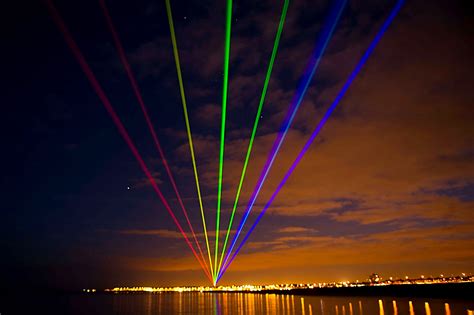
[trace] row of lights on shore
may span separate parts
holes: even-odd
[[[112,289],[105,289],[105,292],[111,292],[115,293],[122,292],[190,292],[225,291],[248,291],[252,292],[256,291],[275,290],[288,290],[305,288],[310,289],[316,288],[333,287],[366,286],[364,285],[386,285],[400,283],[415,283],[419,284],[424,283],[438,283],[474,281],[474,276],[463,273],[459,276],[452,275],[449,277],[445,277],[443,273],[438,277],[431,276],[427,278],[423,275],[416,279],[411,279],[407,276],[405,276],[404,280],[400,278],[396,279],[392,277],[385,281],[375,273],[371,275],[368,282],[360,282],[357,279],[355,283],[349,281],[326,283],[317,283],[307,284],[303,283],[295,284],[254,285],[239,285],[212,287],[206,286],[174,287],[116,287]],[[88,293],[93,293],[97,291],[96,289],[84,289],[81,291]]]

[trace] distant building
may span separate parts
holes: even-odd
[[[368,279],[371,284],[375,284],[381,282],[382,278],[376,273],[372,273],[369,277],[369,279]]]

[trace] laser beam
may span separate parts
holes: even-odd
[[[232,10],[232,0],[227,0],[226,17],[225,39],[224,60],[224,73],[223,78],[222,101],[221,129],[220,138],[219,164],[218,187],[217,205],[216,214],[216,228],[215,241],[214,264],[214,278],[216,281],[217,275],[217,264],[219,248],[219,239],[220,217],[221,208],[222,186],[223,168],[224,158],[225,136],[226,114],[227,102],[229,69],[230,49],[231,28]]]
[[[189,218],[188,213],[185,207],[174,178],[169,166],[163,150],[156,133],[150,118],[137,82],[127,58],[122,44],[114,25],[104,0],[99,0],[100,5],[104,14],[108,27],[111,33],[120,59],[125,69],[133,90],[143,114],[147,125],[166,171],[184,216],[192,235],[201,257],[204,262],[206,261],[201,247],[193,227]]]
[[[166,0],[166,8],[172,43],[176,69],[177,73],[180,92],[184,116],[187,134],[193,169],[201,216],[207,251],[210,269],[211,274],[215,275],[214,274],[207,229],[207,227],[203,205],[196,162],[195,157],[194,149],[190,124],[188,115],[187,104],[185,95],[178,50],[177,42],[175,33],[174,26],[170,1]]]
[[[335,2],[321,32],[317,42],[312,56],[293,99],[279,133],[275,140],[271,150],[249,202],[246,210],[239,224],[238,230],[234,235],[231,246],[227,252],[224,262],[224,266],[226,264],[251,211],[276,157],[299,107],[309,86],[322,57],[344,8],[347,0],[340,0]]]
[[[207,277],[212,281],[212,278],[204,264],[196,252],[183,229],[158,186],[157,186],[156,182],[137,149],[105,93],[84,57],[77,44],[74,40],[64,21],[51,0],[44,0],[53,19],[53,20],[61,32],[68,46],[72,52],[92,86],[117,128],[119,133],[123,138],[129,148],[142,169],[159,198],[172,218],[193,254],[203,269]]]
[[[223,247],[221,253],[218,269],[218,272],[222,265],[223,260],[227,244],[232,227],[235,214],[240,196],[241,191],[245,177],[248,164],[251,153],[254,140],[259,122],[269,83],[274,63],[278,49],[281,36],[289,4],[289,0],[285,0],[284,3],[277,31],[269,64],[267,70],[265,79],[256,115],[255,118],[251,135],[239,182],[233,206]]]
[[[318,124],[292,164],[285,174],[283,178],[270,198],[267,202],[254,223],[249,230],[233,255],[229,262],[225,264],[218,278],[218,282],[222,276],[240,251],[263,216],[285,184],[312,144],[319,133],[346,93],[354,80],[372,53],[393,20],[401,8],[405,0],[399,0],[384,23],[381,27],[364,54],[361,58],[356,66],[351,73],[340,91]]]

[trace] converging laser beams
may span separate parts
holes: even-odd
[[[218,273],[221,268],[226,248],[233,222],[239,199],[245,177],[248,164],[257,129],[260,120],[261,114],[267,91],[272,71],[278,48],[287,12],[289,4],[289,0],[285,0],[284,3],[277,31],[269,64],[267,70],[265,79],[257,111],[255,118],[251,135],[239,182],[233,206],[223,247],[221,253],[218,269]]]
[[[346,4],[347,0],[340,0],[335,2],[321,32],[317,42],[312,56],[293,99],[279,133],[274,142],[273,146],[261,173],[251,197],[246,210],[239,224],[238,230],[234,235],[231,245],[227,253],[224,261],[224,265],[226,264],[248,218],[255,202],[266,179],[270,171],[274,161],[284,140],[291,124],[301,103],[324,53],[344,8]]]
[[[230,48],[231,29],[232,9],[232,0],[227,0],[226,17],[224,63],[224,68],[222,96],[222,106],[221,127],[220,140],[219,163],[218,188],[216,218],[215,248],[214,257],[214,285],[218,275],[217,270],[217,264],[219,248],[219,239],[220,217],[221,208],[222,186],[223,169],[224,159],[225,136],[226,114],[227,104],[228,84],[229,70]]]
[[[100,5],[104,14],[108,27],[112,35],[114,43],[118,52],[121,62],[125,69],[135,95],[143,113],[147,125],[166,171],[184,216],[199,252],[203,261],[206,262],[203,252],[193,227],[191,223],[186,209],[169,166],[163,150],[156,133],[150,118],[137,82],[127,59],[124,49],[114,25],[104,0],[99,0]]]
[[[207,251],[211,275],[214,275],[214,271],[211,258],[210,246],[209,241],[205,216],[202,199],[196,162],[190,124],[188,115],[187,104],[184,89],[179,57],[178,49],[174,26],[170,1],[166,0],[166,9],[173,49],[173,53],[175,61],[182,104],[186,128],[188,140],[192,163],[195,182],[200,210]]]
[[[61,16],[51,0],[44,0],[53,19],[53,20],[61,32],[68,46],[72,52],[92,86],[117,128],[120,135],[121,135],[147,177],[155,192],[172,218],[178,229],[184,238],[189,247],[210,281],[213,281],[212,278],[205,265],[201,260],[169,205],[144,161],[110,102],[105,93],[84,57],[77,44],[74,40],[70,32]]]
[[[225,264],[219,275],[218,282],[240,251],[243,246],[274,200],[308,150],[315,139],[348,90],[354,80],[365,64],[386,31],[400,10],[405,0],[399,0],[384,23],[381,27],[376,35],[354,69],[349,76],[344,85],[328,109],[319,123],[316,127],[292,164],[285,174],[283,178],[255,221],[239,245],[229,262]]]

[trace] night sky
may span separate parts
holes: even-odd
[[[220,283],[225,284],[364,280],[373,271],[387,277],[474,273],[474,183],[473,12],[466,1],[436,1],[408,0],[353,85]],[[120,285],[206,285],[208,281],[111,120],[41,1],[29,1],[3,6],[2,33],[2,143],[2,201],[0,225],[0,286],[23,285],[59,288],[105,287]],[[106,2],[142,92],[146,104],[196,231],[205,246],[164,1],[110,1]],[[171,1],[207,222],[213,241],[216,209],[225,19],[225,1]],[[222,229],[226,229],[259,99],[283,1],[234,0],[223,189]],[[247,224],[245,232],[264,205],[396,2],[392,0],[350,0]],[[184,226],[184,218],[117,53],[98,1],[56,1],[56,6],[160,186]],[[293,96],[330,6],[330,1],[293,0],[290,5],[236,219],[237,225]]]

